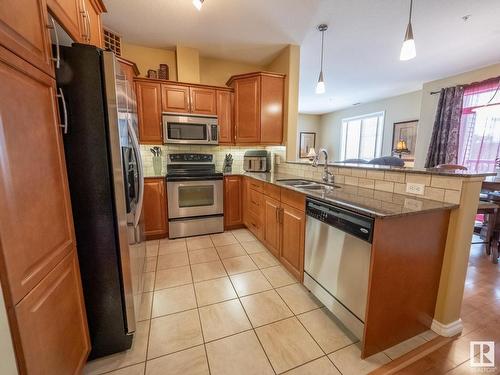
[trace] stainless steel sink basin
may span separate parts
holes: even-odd
[[[317,190],[328,191],[337,188],[341,187],[337,185],[330,185],[308,180],[298,179],[284,179],[282,180],[277,180],[279,183],[301,189],[308,190]]]
[[[290,186],[299,187],[303,185],[309,185],[313,183],[314,182],[306,180],[300,179],[285,179],[281,180],[278,180],[276,181],[284,185]]]

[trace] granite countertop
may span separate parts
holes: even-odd
[[[372,217],[381,218],[393,217],[423,213],[440,210],[449,210],[459,206],[456,204],[436,201],[393,193],[364,188],[356,186],[340,184],[335,183],[335,188],[328,192],[323,192],[311,190],[306,190],[283,184],[280,180],[289,179],[298,179],[314,181],[322,183],[322,181],[312,178],[298,177],[290,174],[268,173],[235,172],[224,175],[240,175],[249,177],[299,192],[307,196],[320,199]]]

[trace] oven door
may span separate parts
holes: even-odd
[[[177,115],[163,115],[163,124],[164,144],[218,144],[218,134],[217,119],[216,117],[212,117]]]
[[[167,180],[168,210],[168,217],[170,219],[205,216],[223,214],[223,182],[222,178],[218,177],[217,178],[191,179],[184,178],[179,181],[173,180]]]

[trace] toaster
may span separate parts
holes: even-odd
[[[244,157],[243,169],[247,172],[269,172],[271,168],[271,158],[270,153],[265,150],[250,150],[245,152]]]

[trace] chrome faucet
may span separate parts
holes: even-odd
[[[328,165],[328,153],[326,149],[322,148],[323,149],[320,149],[318,154],[314,157],[312,165],[314,166],[312,167],[316,167],[318,166],[319,158],[321,153],[324,153],[325,158],[324,171],[322,176],[322,180],[327,183],[334,183],[334,176],[332,172],[330,172]]]

